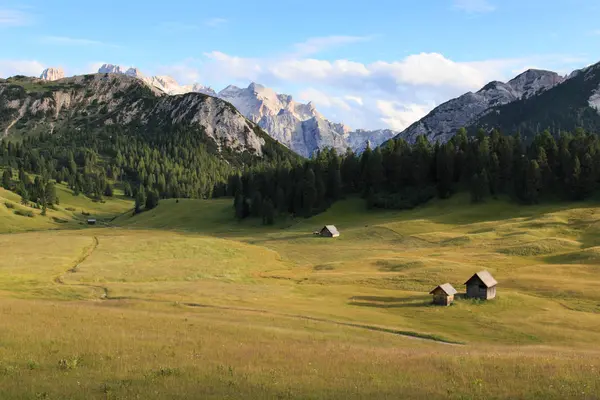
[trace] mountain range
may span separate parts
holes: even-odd
[[[507,82],[492,81],[475,93],[470,92],[448,101],[433,109],[430,113],[401,132],[389,130],[352,130],[344,124],[331,122],[322,115],[311,102],[305,104],[297,102],[289,95],[280,94],[257,83],[252,83],[246,88],[229,86],[217,93],[211,88],[197,84],[182,86],[168,76],[145,76],[136,68],[125,69],[105,63],[94,77],[124,76],[142,83],[165,103],[172,103],[177,101],[194,103],[188,95],[201,94],[224,101],[232,106],[248,119],[249,127],[255,124],[260,127],[276,140],[302,156],[309,157],[315,150],[331,147],[343,152],[348,146],[359,152],[369,143],[376,146],[394,137],[413,142],[418,135],[424,135],[431,141],[445,142],[462,126],[472,133],[481,128],[488,130],[496,128],[507,134],[518,132],[529,137],[546,129],[554,134],[579,127],[595,131],[600,130],[600,63],[573,72],[565,77],[554,72],[530,69]],[[49,68],[40,76],[43,80],[69,83],[81,81],[81,77],[63,78],[64,74],[61,69]],[[261,151],[255,140],[251,139],[254,150]],[[209,123],[209,119],[202,119],[202,123]],[[10,129],[4,126],[6,133]],[[179,108],[178,113],[185,112]]]
[[[231,85],[217,93],[211,88],[197,83],[190,85],[181,85],[170,76],[146,76],[137,68],[125,68],[112,64],[104,64],[99,68],[98,73],[105,74],[120,74],[139,79],[150,86],[170,95],[176,95],[188,93],[200,93],[226,100],[235,106],[244,116],[257,124],[275,139],[302,156],[309,157],[318,149],[333,148],[340,152],[345,152],[348,147],[360,152],[368,145],[375,147],[395,136],[399,133],[388,129],[374,130],[353,130],[344,124],[331,122],[322,115],[311,102],[305,104],[297,102],[289,95],[277,93],[271,89],[253,82],[246,88],[241,88]],[[48,80],[56,80],[65,76],[54,73],[55,68],[49,68],[43,72],[40,78]]]
[[[0,132],[5,136],[11,134],[22,135],[70,130],[86,130],[92,134],[111,126],[116,127],[127,134],[136,134],[141,126],[148,132],[158,128],[164,131],[179,129],[193,132],[206,138],[207,146],[224,155],[231,153],[262,157],[267,148],[272,152],[278,146],[275,152],[291,152],[273,140],[255,124],[240,114],[235,107],[223,100],[200,93],[189,93],[179,96],[169,96],[157,88],[148,85],[139,79],[125,74],[110,74],[106,73],[78,76],[51,81],[19,76],[0,81]]]

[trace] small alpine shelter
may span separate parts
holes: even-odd
[[[88,225],[95,225],[96,223],[96,219],[91,218],[87,220]]]
[[[326,225],[320,230],[319,235],[322,237],[328,237],[332,238],[339,237],[340,235],[339,231],[337,229],[334,225]]]
[[[438,286],[429,293],[433,295],[433,304],[437,305],[448,306],[454,301],[454,295],[458,293],[456,289],[449,283],[445,283]]]
[[[474,275],[465,283],[467,291],[467,297],[485,300],[490,300],[496,298],[496,287],[498,283],[492,276],[488,271],[480,271]]]

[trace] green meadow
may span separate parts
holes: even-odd
[[[473,206],[462,194],[409,211],[367,211],[362,200],[349,198],[314,218],[280,221],[275,227],[263,227],[258,220],[234,221],[232,200],[163,200],[157,208],[133,217],[131,202],[118,196],[103,203],[74,195],[65,187],[58,184],[59,206],[42,217],[41,211],[20,205],[18,196],[0,189],[0,399],[154,399],[293,398],[322,399],[382,398],[473,399],[600,399],[600,208],[593,203],[557,203],[526,207],[497,199]],[[428,292],[441,283],[450,282],[460,293],[471,274],[486,269],[499,281],[498,297],[489,303],[460,298],[450,307],[433,307]],[[342,236],[328,240],[311,234],[326,224],[336,224]],[[85,224],[89,216],[99,219],[97,227]],[[16,209],[33,212],[33,217],[16,214]]]

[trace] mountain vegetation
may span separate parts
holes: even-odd
[[[228,192],[235,195],[234,208],[237,219],[261,216],[266,223],[271,223],[274,214],[308,217],[322,211],[344,196],[359,195],[365,198],[369,208],[410,209],[435,197],[448,198],[460,190],[469,191],[473,202],[485,201],[489,197],[508,196],[523,204],[534,204],[544,199],[584,200],[596,192],[600,176],[600,137],[577,128],[573,133],[564,132],[556,139],[547,130],[535,136],[528,145],[520,135],[506,136],[495,130],[488,136],[483,130],[474,136],[469,136],[463,127],[447,144],[430,143],[425,136],[419,136],[413,145],[402,139],[390,140],[384,147],[366,150],[359,156],[350,151],[340,157],[334,150],[320,152],[315,158],[296,165],[248,172],[240,176],[234,175],[229,181]]]
[[[597,107],[593,107],[592,100],[600,87],[600,63],[580,71],[577,71],[567,80],[533,97],[525,98],[506,104],[494,107],[470,125],[469,130],[473,132],[480,128],[490,129],[496,128],[506,132],[520,132],[522,136],[530,139],[547,129],[556,136],[565,131],[573,131],[577,126],[593,132],[600,132],[600,113]]]
[[[125,194],[136,199],[136,210],[154,207],[160,198],[180,197],[203,198],[227,194],[213,192],[224,188],[228,177],[236,172],[252,166],[267,165],[271,167],[300,158],[272,139],[257,126],[248,121],[226,102],[200,94],[192,94],[176,97],[159,96],[133,78],[123,76],[116,78],[95,75],[51,83],[19,77],[11,79],[0,86],[0,126],[4,125],[8,135],[0,141],[0,167],[5,167],[2,184],[5,188],[16,192],[27,202],[51,205],[40,189],[53,182],[66,182],[76,194],[83,194],[97,200],[113,195],[113,185],[120,186]],[[27,180],[27,173],[36,175],[40,183],[33,187]],[[51,128],[53,133],[43,133]],[[215,127],[214,118],[219,119]]]

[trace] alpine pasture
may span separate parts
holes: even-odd
[[[232,200],[164,200],[154,209],[132,217],[130,201],[118,198],[97,204],[58,185],[60,205],[45,216],[18,203],[18,197],[0,188],[0,399],[315,398],[412,398],[443,399],[500,398],[599,399],[600,337],[600,208],[593,203],[549,204],[527,207],[496,199],[472,206],[460,195],[406,212],[366,211],[363,200],[349,199],[310,219],[287,220],[274,227],[262,227],[259,221],[233,219]],[[464,293],[464,282],[476,272],[486,269],[499,281],[497,299],[485,302],[459,298],[449,307],[433,307],[429,291],[446,281]],[[313,232],[328,224],[335,224],[342,235],[333,239],[314,236]],[[99,226],[86,226],[87,214],[99,219]],[[20,207],[35,214],[31,217],[14,214]]]

